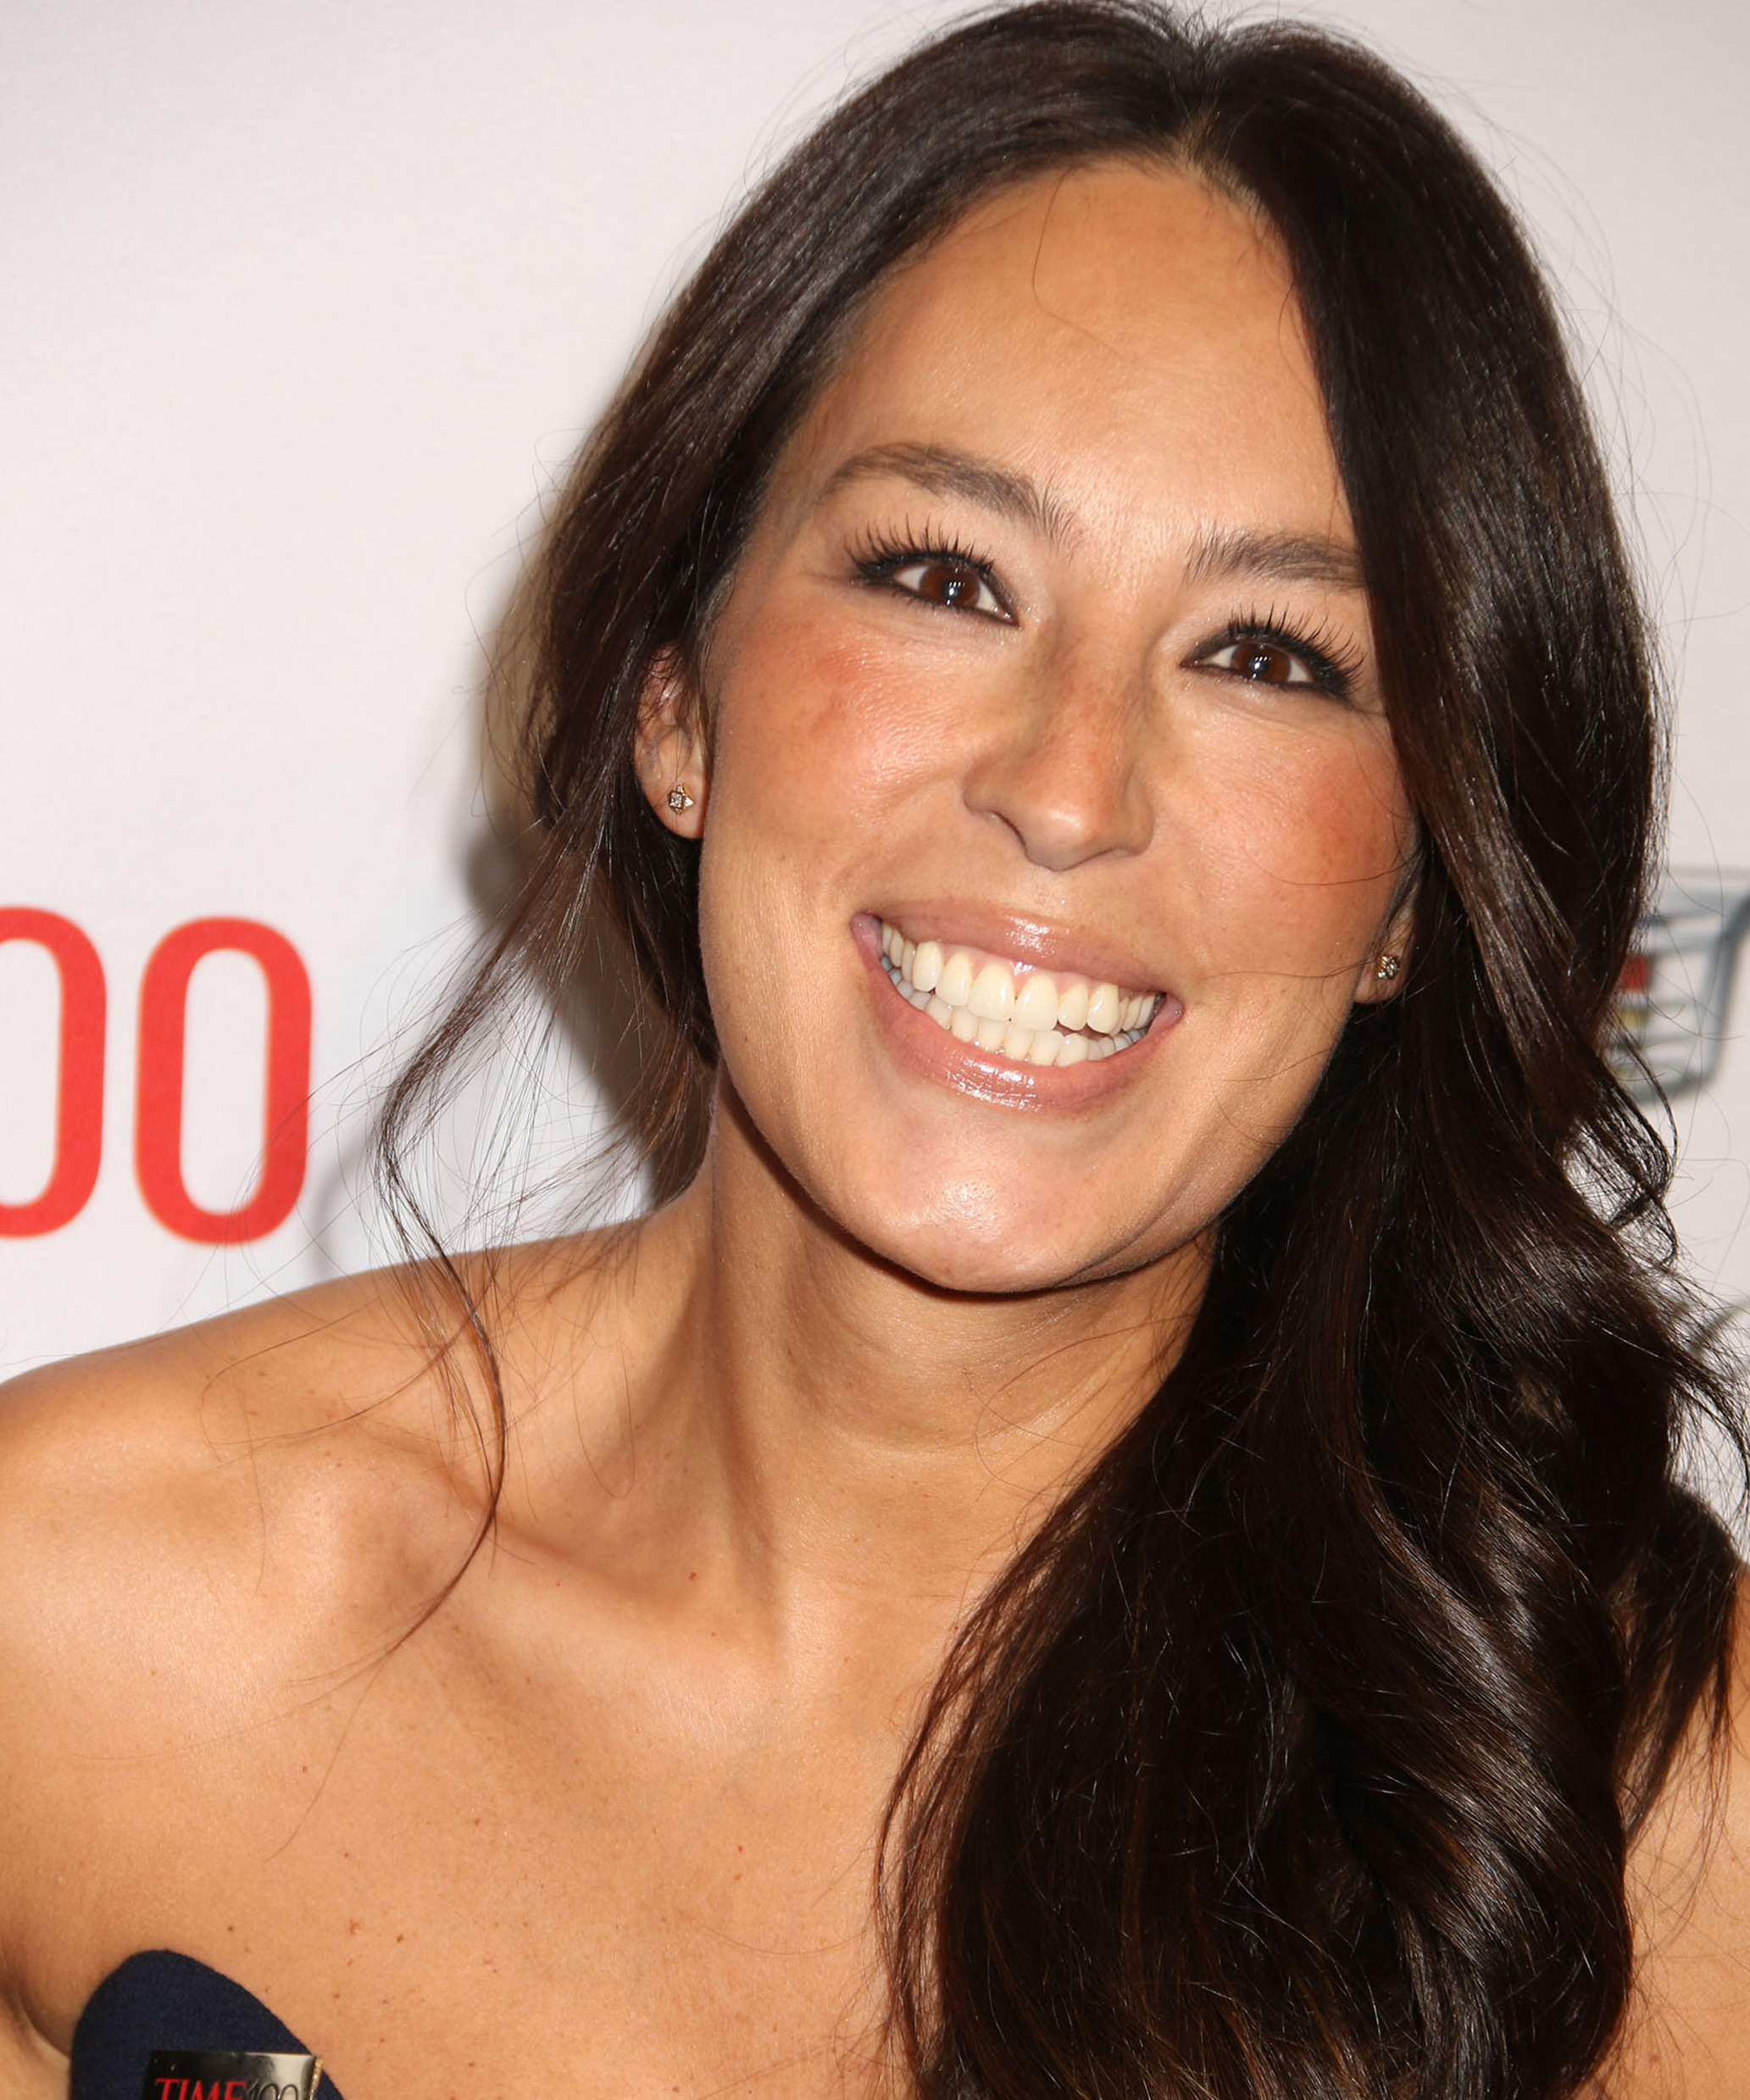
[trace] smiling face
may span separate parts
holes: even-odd
[[[939,1286],[1006,1292],[1119,1273],[1192,1243],[1287,1133],[1317,1081],[1355,1001],[1386,995],[1376,959],[1406,932],[1400,897],[1414,834],[1375,680],[1368,615],[1321,397],[1285,257],[1250,214],[1187,176],[1105,164],[1029,182],[987,202],[880,290],[834,375],[784,453],[708,650],[708,761],[677,731],[644,748],[640,769],[663,820],[702,835],[700,933],[722,1073],[773,1157],[826,1216],[877,1254]],[[696,805],[668,806],[678,775]]]

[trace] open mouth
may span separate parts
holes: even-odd
[[[1115,984],[1014,963],[962,944],[913,941],[895,924],[877,920],[883,969],[898,994],[959,1041],[1018,1063],[1066,1066],[1118,1055],[1142,1038],[1164,1003],[1161,992],[1125,990]]]

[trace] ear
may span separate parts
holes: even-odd
[[[1414,895],[1403,899],[1392,912],[1358,971],[1353,997],[1355,1003],[1379,1003],[1395,997],[1404,979],[1414,936]]]
[[[660,822],[676,836],[696,840],[703,831],[708,787],[703,742],[698,729],[699,711],[692,681],[676,651],[667,648],[651,660],[640,699],[633,761],[643,792]]]

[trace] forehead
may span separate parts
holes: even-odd
[[[1079,510],[1164,528],[1215,523],[1346,530],[1346,514],[1323,402],[1289,264],[1275,233],[1244,207],[1192,175],[1109,162],[1030,180],[983,202],[881,288],[801,434],[797,451],[822,470],[862,446],[899,442],[954,445],[1025,468]]]

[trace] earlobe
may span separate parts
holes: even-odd
[[[1394,997],[1408,960],[1412,930],[1407,919],[1395,916],[1386,930],[1380,944],[1364,962],[1358,978],[1354,997],[1357,1003],[1380,1003]]]
[[[664,651],[652,662],[641,697],[634,763],[647,801],[664,826],[681,837],[697,838],[703,831],[707,786],[703,742],[697,730],[697,709],[690,683],[675,651]]]
[[[1364,962],[1358,975],[1353,997],[1356,1004],[1379,1004],[1392,997],[1402,968],[1403,958],[1395,948],[1383,947],[1373,951]]]
[[[1379,1004],[1395,997],[1404,980],[1415,936],[1415,915],[1423,850],[1418,843],[1402,863],[1397,891],[1377,934],[1375,945],[1362,962],[1355,981],[1353,998],[1355,1004]]]

